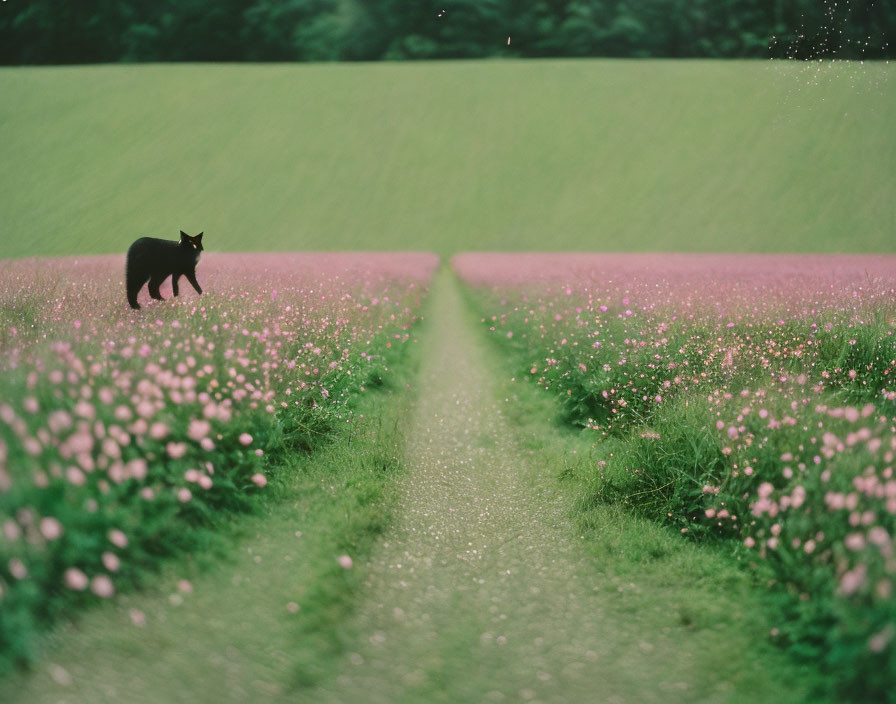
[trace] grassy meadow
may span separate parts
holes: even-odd
[[[243,701],[250,692],[271,700],[351,701],[352,691],[382,702],[507,697],[569,702],[577,691],[621,692],[631,701],[892,701],[896,651],[891,546],[896,535],[895,453],[893,257],[696,257],[542,254],[517,258],[476,252],[896,253],[896,69],[885,62],[495,60],[358,64],[193,64],[0,68],[0,370],[0,563],[0,701],[114,701],[138,689],[146,699]],[[175,239],[178,229],[205,233],[201,299],[192,290],[131,312],[121,286],[123,253],[141,235]],[[411,250],[458,257],[435,274],[435,256],[369,253]],[[830,486],[814,469],[840,461]],[[354,255],[262,254],[261,252],[354,251]]]
[[[381,64],[120,66],[0,69],[0,201],[3,217],[0,258],[122,252],[138,236],[176,237],[177,229],[206,233],[207,249],[221,251],[368,249],[430,250],[445,255],[465,250],[884,252],[896,250],[896,146],[891,117],[896,107],[892,65],[773,62],[559,60]]]

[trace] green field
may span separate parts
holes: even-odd
[[[468,249],[662,251],[896,251],[896,152],[894,67],[887,64],[797,64],[762,62],[562,60],[384,64],[116,66],[0,69],[0,236],[0,257],[121,252],[139,235],[175,237],[178,230],[204,232],[210,250],[422,249],[447,254]]]
[[[627,454],[674,433],[632,426],[630,439],[575,432],[554,399],[526,383],[532,349],[490,348],[478,326],[490,317],[485,301],[444,268],[435,278],[411,351],[370,355],[401,369],[382,390],[354,398],[357,422],[327,426],[326,441],[276,456],[277,442],[263,452],[277,479],[250,515],[218,514],[196,540],[155,558],[109,602],[69,584],[57,607],[7,608],[27,648],[0,654],[0,701],[120,702],[125,691],[133,701],[244,701],[249,695],[271,700],[406,702],[502,700],[684,702],[830,701],[864,701],[863,674],[829,646],[834,627],[813,634],[847,676],[831,671],[795,634],[796,616],[776,611],[770,568],[744,565],[741,542],[685,541],[670,511],[639,515],[629,500],[672,485],[621,495],[611,480],[652,481]],[[687,61],[498,61],[291,65],[163,65],[0,69],[0,258],[122,253],[136,237],[204,233],[210,251],[365,250],[550,250],[728,252],[896,252],[896,93],[890,64]],[[33,324],[36,308],[66,305],[72,331],[110,305],[85,287],[73,297],[43,290],[57,263],[30,262],[43,275],[6,306],[3,333],[13,349],[22,330],[45,343],[59,337]],[[284,284],[267,269],[247,291],[229,296],[235,309],[274,299]],[[860,623],[862,664],[891,692],[886,669],[865,654],[867,634],[890,634],[889,600],[882,627]],[[13,578],[27,586],[24,561],[0,559],[0,598]],[[180,322],[194,298],[153,304],[151,315]],[[841,371],[855,320],[821,361]],[[7,400],[31,418],[38,402],[22,393]],[[141,332],[140,317],[129,311],[115,330]],[[246,442],[218,435],[222,448],[237,458]],[[670,415],[666,429],[713,427]],[[885,390],[887,370],[855,381]],[[873,372],[892,358],[873,349],[875,363],[852,365]],[[875,345],[892,345],[879,327],[867,335]],[[99,551],[86,544],[79,559],[97,563]],[[618,388],[640,382],[620,367]],[[210,284],[204,302],[226,295]],[[30,512],[16,517],[36,535]],[[178,349],[190,328],[170,336]],[[4,661],[29,665],[3,672]],[[700,498],[708,484],[691,481]]]

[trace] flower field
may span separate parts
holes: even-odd
[[[769,637],[833,674],[839,693],[860,700],[887,701],[896,677],[896,282],[896,256],[524,255],[466,254],[453,258],[455,270],[470,287],[482,320],[516,365],[516,378],[527,378],[557,397],[563,420],[595,436],[594,457],[584,481],[583,508],[601,501],[621,502],[697,540],[723,542],[766,583],[777,624]]]
[[[228,512],[247,510],[256,494],[277,483],[278,463],[289,453],[309,451],[330,435],[338,423],[351,422],[350,398],[383,380],[408,341],[437,258],[427,254],[209,255],[197,275],[207,293],[200,297],[189,290],[172,299],[169,281],[161,291],[166,300],[132,312],[125,302],[123,257],[6,261],[0,280],[0,665],[29,658],[34,633],[65,610],[108,597],[135,583],[165,555],[198,545],[196,536]]]

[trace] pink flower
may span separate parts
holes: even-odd
[[[94,577],[90,583],[90,590],[97,596],[104,598],[111,598],[115,592],[114,586],[109,576],[102,574]]]
[[[120,560],[117,555],[109,551],[107,551],[102,554],[101,558],[104,565],[109,572],[117,572],[120,567]]]
[[[845,572],[841,578],[840,584],[842,593],[847,596],[852,594],[864,585],[866,576],[866,567],[860,564],[852,570]]]
[[[188,450],[186,443],[180,442],[173,442],[167,442],[166,449],[167,454],[173,459],[178,459],[184,456]]]
[[[108,539],[116,546],[123,549],[128,545],[128,538],[123,531],[116,529],[110,529],[108,533]]]
[[[894,629],[892,625],[886,627],[881,631],[873,635],[869,640],[868,646],[870,651],[876,653],[884,652],[883,651],[892,639],[894,634]]]
[[[211,429],[211,425],[207,420],[199,419],[194,419],[190,421],[187,434],[193,440],[197,442],[202,441],[207,436]]]
[[[51,413],[48,418],[47,421],[48,426],[54,434],[58,435],[65,430],[71,427],[72,423],[72,418],[65,410],[56,410]]]
[[[251,477],[251,481],[259,487],[264,487],[267,483],[267,479],[262,473],[256,473]]]
[[[247,446],[252,443],[253,439],[251,435],[247,433],[242,433],[239,437],[239,441],[242,445]]]
[[[75,413],[80,417],[90,420],[94,419],[96,414],[96,410],[92,404],[84,400],[80,400],[75,407]]]
[[[338,564],[344,569],[351,569],[353,565],[353,561],[351,557],[347,555],[341,555],[338,559]]]
[[[40,522],[39,528],[42,536],[49,541],[55,540],[62,536],[64,530],[62,524],[55,517],[45,517]]]
[[[79,431],[69,437],[66,444],[69,450],[76,455],[90,452],[93,446],[94,440],[92,435],[89,432]]]
[[[138,481],[142,481],[146,476],[148,468],[146,460],[142,458],[134,458],[127,463],[128,472],[130,476]]]
[[[7,540],[11,542],[18,540],[21,536],[22,531],[17,522],[9,518],[3,521],[3,532]]]
[[[64,580],[67,587],[77,591],[82,591],[87,588],[89,581],[87,576],[80,570],[76,568],[68,568],[64,574]]]
[[[844,540],[844,544],[850,551],[861,551],[865,546],[865,539],[863,535],[859,533],[850,533]]]
[[[23,561],[17,558],[12,558],[8,563],[8,568],[10,573],[15,579],[20,580],[25,579],[28,575],[28,570]]]
[[[112,437],[106,437],[102,442],[102,451],[109,459],[117,459],[121,457],[121,449],[118,443]]]
[[[187,488],[184,487],[177,490],[177,496],[178,500],[182,503],[186,503],[190,501],[192,497],[191,491]]]

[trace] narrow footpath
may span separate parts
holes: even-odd
[[[636,614],[611,612],[607,598],[608,582],[571,528],[567,509],[557,494],[556,473],[539,466],[531,454],[520,448],[510,423],[503,417],[495,386],[505,373],[464,306],[456,278],[443,272],[436,281],[429,310],[430,332],[424,346],[418,404],[407,447],[408,472],[402,490],[398,521],[367,568],[366,596],[356,616],[359,643],[347,656],[342,675],[310,697],[310,701],[349,702],[468,702],[491,701],[629,702],[730,701],[723,684],[700,681],[693,638],[681,643],[680,632],[644,632]]]

